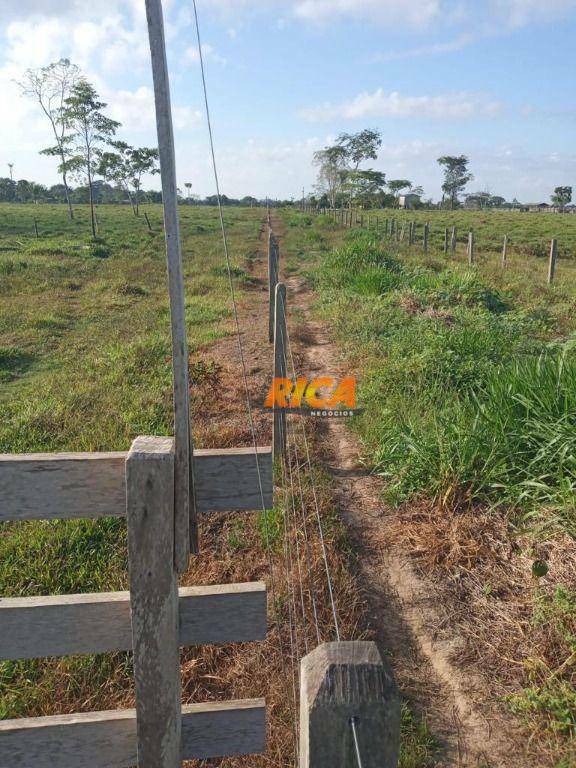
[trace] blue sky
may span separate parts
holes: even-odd
[[[392,178],[407,178],[423,186],[427,197],[439,198],[441,175],[435,159],[445,153],[469,154],[475,178],[469,188],[529,201],[547,200],[555,185],[576,183],[576,92],[571,52],[576,34],[576,0],[312,0],[198,0],[218,156],[224,194],[299,197],[302,187],[313,189],[312,152],[333,140],[339,132],[374,127],[382,130],[383,146],[375,166]],[[109,112],[123,123],[122,136],[134,144],[155,144],[154,120],[144,0],[102,0],[88,4],[78,0],[1,0],[0,61],[0,174],[7,175],[7,162],[13,162],[16,176],[52,183],[58,180],[53,161],[36,153],[50,141],[46,126],[33,104],[22,99],[13,81],[28,67],[38,67],[66,55],[79,64],[109,104]],[[203,196],[214,192],[210,172],[191,4],[188,0],[165,2],[179,182],[191,181],[195,192]]]

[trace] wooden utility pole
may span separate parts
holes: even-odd
[[[171,320],[174,403],[175,472],[174,539],[176,569],[180,574],[187,569],[190,551],[198,552],[198,538],[193,481],[193,453],[190,418],[188,359],[185,312],[184,284],[182,269],[174,143],[170,94],[161,0],[146,0],[146,7],[154,86],[156,119],[161,175]]]

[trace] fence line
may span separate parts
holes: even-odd
[[[414,221],[408,221],[408,235],[406,239],[406,220],[402,218],[400,227],[396,218],[384,219],[384,228],[381,230],[379,217],[368,216],[366,228],[378,232],[382,231],[387,236],[399,243],[406,243],[409,248],[418,242],[418,224]],[[364,216],[355,215],[348,209],[333,209],[325,208],[321,209],[308,205],[303,205],[299,210],[314,215],[332,215],[333,221],[338,223],[343,221],[345,226],[354,219],[360,227],[364,228]],[[457,255],[458,236],[457,228],[454,224],[451,228],[445,227],[441,231],[441,248],[446,255],[449,250],[452,257]],[[547,283],[552,284],[556,276],[558,257],[558,238],[551,238],[548,259]],[[475,231],[469,231],[464,242],[466,249],[466,258],[470,265],[477,263],[476,255],[479,245]],[[503,237],[500,261],[501,266],[505,267],[509,262],[509,256],[510,248],[514,243],[507,232]],[[430,248],[432,228],[429,222],[424,222],[422,230],[421,243],[423,252],[428,253]],[[531,242],[531,246],[538,246],[543,248],[544,240]],[[332,214],[339,211],[339,219]],[[520,243],[518,247],[530,245],[526,243]],[[489,245],[488,249],[494,250]]]

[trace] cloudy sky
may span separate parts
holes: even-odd
[[[427,196],[439,197],[441,176],[435,159],[443,154],[469,154],[476,179],[469,187],[527,201],[547,200],[554,186],[576,183],[576,93],[572,53],[576,31],[576,0],[198,0],[223,192],[231,196],[247,195],[297,197],[314,183],[311,155],[341,132],[373,127],[382,130],[383,146],[376,166],[391,178],[406,177],[423,186]],[[54,184],[58,179],[53,160],[39,156],[37,151],[51,142],[48,127],[35,105],[20,96],[15,82],[26,68],[42,66],[65,56],[79,65],[98,89],[112,116],[122,122],[122,137],[137,145],[154,145],[155,133],[148,44],[143,0],[0,0],[0,175],[8,175],[7,162],[13,162],[15,176]],[[187,0],[165,0],[179,183],[191,182],[197,195],[213,194],[191,3]]]

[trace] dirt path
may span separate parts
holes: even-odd
[[[530,765],[529,761],[521,757],[520,740],[497,710],[485,704],[491,700],[486,682],[462,670],[453,660],[459,648],[459,638],[448,639],[439,636],[438,628],[446,624],[446,615],[437,608],[439,598],[432,584],[419,576],[406,556],[397,552],[386,538],[386,521],[393,513],[382,503],[382,486],[379,479],[369,474],[361,464],[361,445],[342,420],[324,420],[319,426],[322,449],[321,460],[333,479],[336,500],[359,557],[360,577],[367,594],[372,613],[371,620],[382,648],[391,655],[393,666],[403,692],[419,712],[424,714],[441,746],[442,756],[439,765],[463,768],[509,768]],[[328,329],[321,323],[308,320],[313,297],[304,279],[297,276],[286,279],[294,345],[303,374],[338,373],[341,366],[338,350],[329,339]],[[282,241],[282,222],[275,219],[274,228]]]

